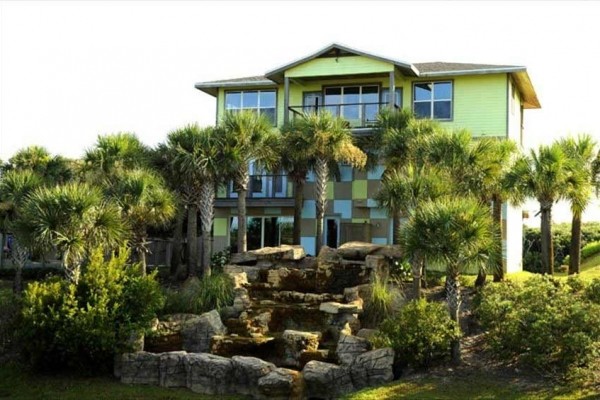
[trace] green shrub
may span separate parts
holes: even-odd
[[[595,278],[597,279],[592,280],[586,288],[585,291],[585,295],[588,300],[596,304],[600,304],[600,278]]]
[[[43,369],[73,368],[82,371],[110,369],[115,354],[130,350],[128,343],[130,337],[149,328],[151,321],[162,306],[164,300],[154,275],[140,276],[138,265],[127,265],[129,254],[126,249],[121,249],[118,256],[113,255],[108,261],[104,260],[103,249],[95,249],[77,285],[57,277],[41,282],[30,283],[23,295],[22,322],[19,339],[26,357],[33,367]]]
[[[397,315],[384,321],[381,325],[379,334],[374,338],[375,346],[380,347],[393,347],[397,360],[402,364],[407,364],[416,367],[429,367],[436,361],[450,357],[451,343],[460,338],[460,331],[458,326],[449,316],[448,310],[443,303],[428,302],[424,299],[410,301]]]
[[[373,281],[370,299],[366,302],[364,312],[362,316],[362,323],[367,327],[377,327],[382,321],[390,316],[394,305],[398,299],[399,295],[390,284],[388,276],[387,274],[382,276],[376,275]]]
[[[543,276],[530,278],[526,283],[506,283],[487,285],[482,291],[476,305],[476,313],[486,333],[486,340],[490,347],[500,358],[517,361],[550,376],[561,378],[577,376],[581,377],[592,366],[590,355],[596,354],[600,340],[600,305],[589,300],[588,288],[577,278],[562,281]]]
[[[526,227],[524,231],[523,260],[524,270],[532,272],[543,273],[541,265],[541,236],[539,228]],[[564,260],[569,254],[570,250],[571,232],[571,224],[567,223],[555,224],[552,227],[552,232],[554,248],[555,263],[555,267],[560,267],[561,265],[568,264],[568,260]],[[582,247],[585,248],[590,243],[600,241],[600,223],[596,222],[584,223],[582,226]],[[582,249],[582,258],[586,258]]]
[[[20,303],[19,298],[14,295],[11,290],[7,288],[8,289],[0,289],[0,354],[9,351],[15,343],[16,335],[16,331],[18,327],[20,314]]]
[[[211,267],[213,271],[218,273],[222,271],[223,266],[228,264],[230,260],[231,256],[231,250],[229,246],[221,251],[213,253],[211,257]]]
[[[224,307],[232,304],[234,297],[234,284],[232,279],[227,275],[223,273],[214,273],[211,275],[200,279],[195,277],[188,279],[180,290],[167,289],[165,306],[163,310],[163,314],[182,313],[190,313],[199,314]]]

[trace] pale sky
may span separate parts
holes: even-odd
[[[7,160],[17,149],[34,144],[45,146],[53,153],[77,158],[95,142],[97,135],[122,131],[133,131],[149,146],[163,141],[170,130],[190,122],[206,125],[215,123],[215,99],[193,88],[194,82],[257,75],[335,42],[409,62],[444,61],[526,65],[543,108],[525,112],[525,147],[536,146],[568,133],[587,132],[600,139],[598,59],[600,2],[486,2],[403,2],[358,1],[354,2],[154,2],[21,2],[0,0],[0,159]],[[595,205],[591,216],[595,217],[600,209]]]

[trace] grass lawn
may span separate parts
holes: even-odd
[[[584,260],[581,265],[581,270],[580,277],[586,281],[590,281],[597,278],[600,278],[600,254],[597,254]],[[535,275],[536,274],[526,271],[521,272],[513,273],[507,275],[507,279],[521,282],[526,280]],[[565,272],[555,272],[554,277],[564,278],[569,275]]]
[[[600,392],[587,392],[583,390],[576,390],[570,391],[564,388],[549,388],[527,389],[507,379],[503,380],[496,377],[476,373],[467,377],[429,377],[418,379],[402,380],[377,388],[364,390],[346,397],[346,400],[374,400],[395,399],[418,400],[464,400],[548,400],[552,399],[563,400],[591,400],[600,398]]]
[[[129,385],[122,384],[116,379],[108,376],[104,377],[76,377],[65,375],[54,376],[32,375],[21,370],[17,367],[3,365],[0,369],[0,399],[23,400],[110,400],[126,399],[131,400],[182,400],[187,399],[202,400],[215,399],[215,396],[201,395],[194,393],[187,389],[166,389],[153,386]],[[220,396],[219,399],[234,399],[234,397],[226,397]]]

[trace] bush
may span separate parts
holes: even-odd
[[[547,375],[558,378],[582,377],[584,372],[592,373],[593,357],[597,353],[600,342],[600,304],[590,301],[589,288],[578,278],[561,281],[546,276],[532,277],[525,284],[509,282],[485,286],[477,302],[476,311],[482,326],[487,331],[486,340],[493,352],[502,359],[514,360],[531,367]]]
[[[407,364],[416,367],[429,367],[436,361],[448,358],[451,354],[451,343],[460,338],[460,331],[458,325],[450,318],[447,307],[443,303],[428,302],[424,299],[410,301],[395,317],[387,319],[381,324],[379,333],[374,340],[375,347],[393,347],[397,360],[402,364]]]
[[[131,336],[149,328],[151,321],[162,306],[164,300],[154,274],[141,277],[138,265],[127,265],[129,254],[126,249],[121,249],[118,256],[113,255],[108,261],[104,260],[103,249],[95,249],[77,285],[57,277],[41,282],[30,283],[23,295],[22,322],[20,338],[25,356],[32,366],[39,369],[52,369],[69,368],[81,371],[106,370],[112,367],[114,355],[131,349],[128,343]]]
[[[15,333],[18,327],[20,312],[20,303],[19,298],[14,295],[11,290],[7,288],[8,289],[0,289],[0,355],[8,351],[14,347],[16,337]]]
[[[165,306],[163,310],[163,314],[182,313],[188,313],[199,314],[224,307],[233,303],[234,295],[234,284],[232,279],[227,275],[223,273],[215,273],[201,279],[195,277],[188,279],[180,290],[167,289]]]
[[[524,269],[531,272],[543,273],[541,265],[541,238],[540,229],[528,227],[524,231],[523,261]],[[552,226],[552,233],[554,246],[555,268],[567,263],[565,259],[569,254],[570,250],[571,232],[571,225],[567,223],[562,224],[556,224]],[[590,243],[600,241],[600,223],[595,222],[591,223],[586,223],[582,224],[582,247],[584,248]],[[582,252],[582,258],[586,257]]]
[[[365,326],[372,327],[376,327],[384,320],[390,316],[395,302],[398,300],[399,295],[390,284],[388,275],[380,276],[376,274],[372,285],[371,296],[368,302],[366,302],[364,312],[362,316],[362,322]]]
[[[217,273],[222,272],[222,268],[229,263],[231,256],[231,251],[229,246],[223,250],[218,252],[213,253],[211,257],[211,268],[214,270],[212,271]]]

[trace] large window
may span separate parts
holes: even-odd
[[[252,110],[266,116],[275,126],[276,122],[276,94],[275,90],[254,90],[250,91],[229,91],[225,93],[225,109],[229,111]]]
[[[367,85],[363,86],[350,86],[328,87],[324,88],[324,101],[326,109],[334,115],[343,117],[350,122],[351,126],[364,126],[366,123],[375,121],[379,108],[379,86],[373,85]]]
[[[452,119],[452,82],[425,82],[423,83],[415,83],[413,87],[414,88],[413,99],[413,109],[416,116],[421,118],[446,119]]]
[[[402,88],[396,88],[395,90],[394,103],[398,108],[402,108]],[[384,88],[383,90],[382,88],[381,101],[382,103],[387,104],[389,103],[389,88]]]
[[[283,217],[247,217],[247,246],[248,250],[258,249],[264,247],[272,247],[284,244],[293,244],[293,217]],[[237,252],[238,217],[230,217],[230,245],[233,252]]]

